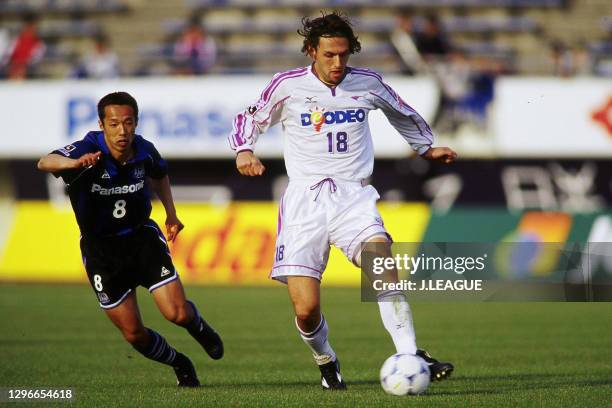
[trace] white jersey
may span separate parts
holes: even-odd
[[[327,87],[313,72],[309,66],[277,74],[264,90],[256,104],[237,115],[234,120],[232,133],[229,137],[230,146],[237,152],[244,150],[254,151],[258,137],[270,127],[280,122],[284,132],[284,156],[286,168],[290,179],[312,179],[330,177],[341,180],[359,181],[371,175],[373,169],[374,151],[368,121],[369,111],[381,108],[393,126],[418,154],[424,154],[433,142],[432,132],[423,118],[400,98],[394,90],[384,83],[380,75],[368,69],[347,67],[347,74],[335,88]]]

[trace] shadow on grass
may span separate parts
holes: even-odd
[[[588,380],[578,381],[571,375],[545,374],[515,374],[504,376],[478,377],[473,376],[463,377],[458,376],[450,379],[448,383],[464,388],[459,390],[444,390],[436,391],[436,382],[432,385],[425,397],[475,395],[492,395],[518,391],[516,384],[491,384],[490,388],[486,388],[488,381],[521,381],[520,391],[558,388],[562,386],[580,387],[585,386],[601,386],[612,385],[612,380]],[[255,387],[311,387],[315,390],[321,386],[315,381],[263,381],[259,382],[241,382],[215,383],[207,386],[214,388],[242,387],[246,388]],[[347,387],[356,386],[378,386],[380,382],[376,379],[347,380]],[[466,389],[465,381],[473,382],[475,389]],[[530,380],[535,382],[529,385]]]
[[[283,387],[310,387],[321,388],[320,382],[315,379],[311,381],[281,381],[241,382],[234,382],[214,383],[207,385],[215,388],[234,387],[259,387],[263,386],[284,388]],[[370,380],[359,380],[347,382],[347,386],[356,385],[379,385],[379,381],[375,379]]]
[[[502,394],[519,390],[513,382],[520,381],[520,391],[552,389],[564,386],[578,387],[585,386],[603,386],[612,385],[612,379],[592,380],[576,380],[575,376],[570,374],[539,374],[527,373],[525,374],[516,374],[501,376],[468,376],[464,377],[458,376],[449,381],[459,383],[467,381],[472,382],[477,386],[480,384],[483,385],[490,381],[509,381],[513,383],[503,384],[491,384],[491,388],[466,389],[454,391],[444,390],[437,393],[433,387],[434,392],[428,392],[428,396],[449,396],[472,395],[487,395]],[[529,381],[534,381],[530,385]]]

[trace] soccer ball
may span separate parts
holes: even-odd
[[[407,354],[394,354],[385,361],[380,371],[380,379],[383,390],[389,394],[401,396],[408,395],[415,395],[424,393],[430,384],[430,371],[428,365],[422,358],[415,355]]]

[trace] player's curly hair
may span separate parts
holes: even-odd
[[[110,93],[101,98],[97,106],[98,115],[100,120],[103,121],[105,114],[105,107],[109,105],[127,105],[132,107],[134,113],[134,117],[137,123],[139,110],[138,109],[138,105],[134,97],[133,97],[127,92],[120,91],[116,92]]]
[[[311,20],[305,16],[302,20],[302,29],[297,30],[298,34],[304,37],[303,46],[301,50],[304,54],[308,55],[308,51],[311,46],[314,50],[318,46],[320,37],[330,38],[331,37],[342,37],[347,39],[349,43],[349,51],[351,54],[361,52],[361,45],[357,36],[353,33],[352,25],[348,17],[334,10],[331,14],[326,14],[322,10],[321,16]]]

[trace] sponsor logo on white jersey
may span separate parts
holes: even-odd
[[[366,117],[366,113],[364,109],[354,109],[331,111],[326,111],[317,107],[308,113],[301,113],[301,126],[313,126],[318,132],[324,124],[338,124],[347,123],[364,122]]]

